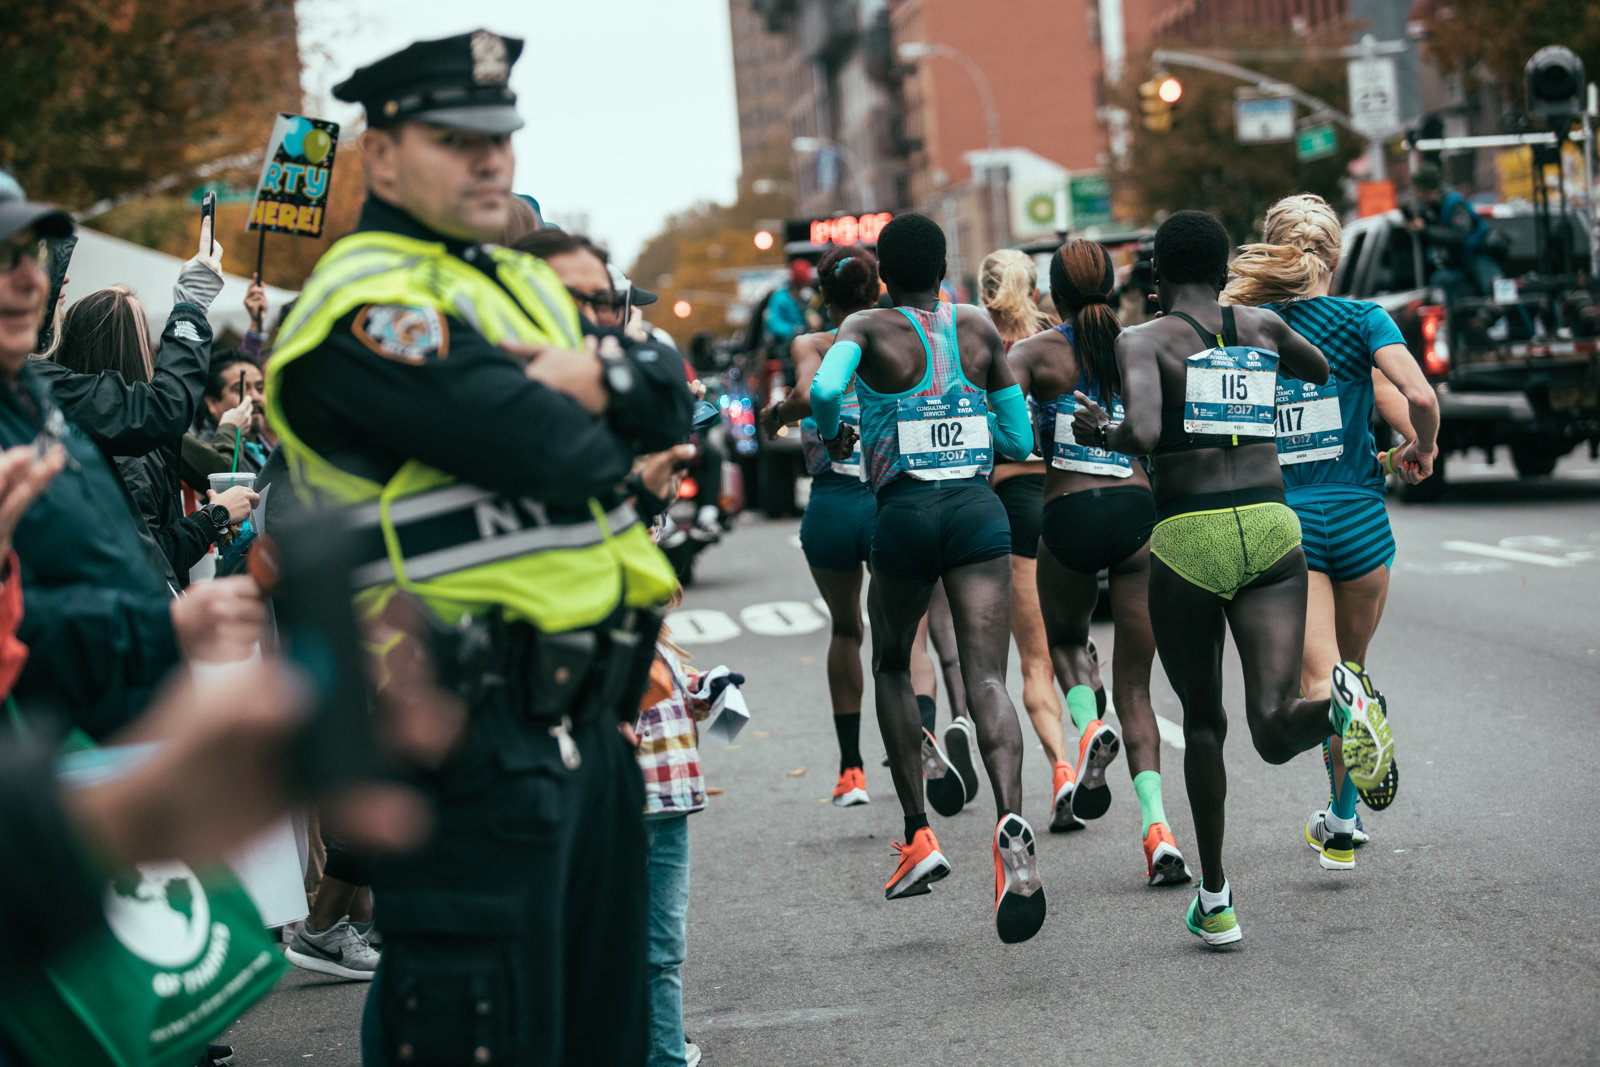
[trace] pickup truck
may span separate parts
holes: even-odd
[[[1443,291],[1426,284],[1433,270],[1425,236],[1406,227],[1403,212],[1396,210],[1360,219],[1344,228],[1343,252],[1330,286],[1332,294],[1376,302],[1392,316],[1438,396],[1441,420],[1440,451],[1433,477],[1416,485],[1401,485],[1401,498],[1409,502],[1432,502],[1442,495],[1448,456],[1481,448],[1491,464],[1498,446],[1507,446],[1518,475],[1532,477],[1551,473],[1557,460],[1585,441],[1593,457],[1600,449],[1600,363],[1588,236],[1580,218],[1552,218],[1551,230],[1569,226],[1574,276],[1539,276],[1536,220],[1531,210],[1520,205],[1494,205],[1478,209],[1492,230],[1504,232],[1508,249],[1501,268],[1516,285],[1515,301],[1526,310],[1526,317],[1501,293],[1503,317],[1485,330],[1480,308],[1495,301],[1493,296],[1463,296],[1451,312],[1446,309]],[[1380,427],[1380,443],[1388,440],[1386,429]]]

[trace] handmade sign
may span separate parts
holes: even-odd
[[[335,123],[280,112],[275,122],[256,189],[248,229],[280,232],[316,238],[322,235],[327,197],[336,151],[339,126]]]

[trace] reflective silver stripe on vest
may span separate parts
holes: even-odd
[[[503,511],[492,504],[497,495],[471,485],[458,485],[400,500],[390,507],[391,519],[396,525],[470,507],[479,511],[478,524],[484,537],[403,560],[406,578],[417,583],[459,571],[543,551],[591,547],[603,543],[604,537],[598,524],[593,520],[569,524],[550,524],[518,530],[515,516],[506,524]],[[356,568],[351,578],[357,590],[395,582],[393,563],[385,558]],[[622,504],[605,514],[608,531],[613,537],[640,521],[631,505]],[[377,504],[369,502],[350,511],[350,525],[354,529],[379,525]],[[505,529],[509,532],[491,535],[493,529]]]

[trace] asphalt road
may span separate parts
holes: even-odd
[[[1305,815],[1327,797],[1320,757],[1314,750],[1279,768],[1258,760],[1238,713],[1242,687],[1234,660],[1226,684],[1237,727],[1230,742],[1228,866],[1244,940],[1226,951],[1209,951],[1183,929],[1191,889],[1144,886],[1138,809],[1122,759],[1111,768],[1112,810],[1082,833],[1047,835],[1049,771],[1025,721],[1024,813],[1037,828],[1050,916],[1039,936],[1005,947],[993,933],[990,787],[954,819],[931,818],[954,871],[929,896],[884,902],[901,820],[871,714],[862,723],[871,807],[838,810],[827,803],[838,765],[825,682],[826,632],[796,540],[798,522],[750,520],[705,557],[678,624],[701,664],[743,670],[753,719],[735,746],[702,745],[710,785],[726,791],[692,821],[692,890],[685,992],[687,1030],[712,1066],[800,1064],[1562,1064],[1600,1061],[1600,853],[1591,840],[1593,771],[1600,762],[1600,465],[1582,456],[1565,459],[1553,478],[1518,483],[1507,465],[1453,464],[1450,494],[1438,505],[1390,504],[1399,550],[1386,612],[1368,667],[1389,700],[1402,772],[1401,797],[1387,813],[1362,812],[1372,838],[1353,872],[1323,872],[1300,836]],[[364,988],[296,971],[228,1033],[241,1065],[358,1064],[356,1030]],[[1163,744],[1166,808],[1179,844],[1194,859],[1180,751]],[[1156,711],[1181,722],[1179,705],[1158,669]],[[1109,623],[1094,633],[1103,655],[1112,643]],[[1011,692],[1020,710],[1020,683],[1013,659]]]

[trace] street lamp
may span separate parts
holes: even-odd
[[[989,150],[995,154],[1001,149],[1001,143],[998,112],[989,83],[981,68],[962,51],[946,44],[934,42],[909,41],[898,44],[897,53],[900,59],[908,62],[927,57],[938,57],[950,60],[962,68],[972,81],[979,95],[984,112]],[[1001,234],[1006,233],[1005,218],[1006,213],[1002,188],[994,177],[999,165],[996,158],[991,158],[988,178],[991,194],[992,223],[995,240],[999,242]]]
[[[861,201],[859,211],[872,212],[876,211],[875,200],[872,190],[865,180],[863,168],[855,155],[843,145],[830,139],[812,136],[796,136],[792,142],[792,147],[795,152],[801,154],[814,154],[826,146],[838,153],[848,164],[855,178],[858,196]]]

